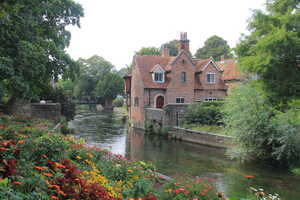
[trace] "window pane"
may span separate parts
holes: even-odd
[[[181,80],[182,82],[186,82],[186,72],[182,72],[181,75]]]

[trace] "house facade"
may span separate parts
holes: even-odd
[[[168,49],[163,49],[161,55],[135,55],[133,59],[133,65],[132,72],[124,76],[125,82],[125,91],[127,95],[127,103],[129,110],[129,116],[134,126],[143,128],[145,119],[145,108],[163,109],[167,105],[179,106],[184,104],[188,104],[199,101],[212,101],[222,99],[227,96],[228,88],[235,80],[239,80],[241,76],[235,69],[236,62],[233,60],[225,60],[223,59],[219,62],[215,62],[213,58],[203,59],[194,59],[191,54],[189,48],[189,41],[186,33],[181,33],[178,55],[174,57],[169,55]]]

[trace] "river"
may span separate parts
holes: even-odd
[[[216,148],[178,141],[167,140],[157,137],[145,136],[141,130],[129,128],[119,112],[110,113],[86,111],[81,111],[75,117],[73,121],[69,122],[69,126],[75,129],[75,137],[86,139],[87,144],[107,149],[116,154],[120,154],[133,161],[142,160],[152,162],[157,168],[159,172],[172,177],[192,176],[196,176],[210,179],[214,181],[218,190],[223,192],[230,197],[243,197],[247,193],[247,189],[251,186],[257,188],[263,188],[270,193],[278,193],[285,200],[300,200],[300,178],[288,173],[260,167],[255,165],[241,164],[239,162],[230,160],[223,149]],[[254,176],[254,178],[248,179],[244,176]]]

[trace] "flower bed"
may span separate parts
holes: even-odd
[[[52,124],[48,121],[37,119],[29,119],[4,115],[0,115],[0,199],[17,199],[60,200],[119,200],[123,199],[134,200],[139,200],[174,199],[209,200],[225,199],[222,194],[216,192],[211,183],[203,181],[196,180],[192,183],[181,183],[161,181],[156,175],[154,166],[143,161],[135,162],[128,161],[122,155],[115,155],[106,150],[96,148],[86,147],[83,140],[75,139],[71,137],[53,133],[49,131]]]

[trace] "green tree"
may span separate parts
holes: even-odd
[[[122,68],[118,71],[118,74],[122,77],[128,73],[130,73],[132,70],[132,65],[126,65],[126,67]]]
[[[80,66],[80,73],[79,77],[76,81],[75,92],[74,96],[87,96],[94,97],[95,95],[95,89],[98,82],[101,79],[111,72],[114,68],[114,66],[103,58],[99,56],[95,55],[87,59],[79,58],[78,62]]]
[[[242,160],[256,159],[270,164],[274,167],[290,167],[299,166],[300,152],[300,100],[295,100],[290,102],[288,111],[283,112],[279,111],[272,106],[260,83],[252,83],[242,87],[234,89],[231,95],[226,100],[224,108],[224,120],[226,124],[226,130],[235,135],[236,140],[236,144],[231,153],[234,158],[238,158]]]
[[[140,50],[134,53],[137,55],[161,55],[161,53],[159,49],[155,47],[144,47],[140,49]]]
[[[273,104],[277,104],[281,103],[286,104],[290,98],[300,97],[300,69],[297,65],[296,58],[300,53],[300,23],[299,0],[267,0],[266,12],[259,10],[255,10],[249,24],[250,35],[243,37],[239,45],[237,46],[236,51],[238,58],[239,67],[243,72],[250,73],[254,73],[260,75],[260,79],[269,95]]]
[[[113,100],[117,97],[118,94],[122,94],[123,88],[124,90],[124,82],[122,77],[117,73],[112,72],[110,73],[109,73],[101,79],[99,81],[97,84],[96,91],[96,95],[105,100],[104,108],[111,108]]]
[[[177,56],[178,54],[178,45],[179,41],[177,40],[174,40],[170,41],[166,43],[165,43],[162,45],[161,46],[160,50],[162,50],[164,48],[168,48],[169,50],[170,57],[171,56]]]
[[[17,98],[30,98],[38,95],[45,86],[49,84],[51,79],[56,79],[60,75],[72,77],[76,71],[77,66],[64,49],[69,45],[71,34],[65,27],[69,25],[80,26],[80,19],[83,15],[83,8],[72,0],[18,0],[1,2],[0,17],[0,81],[3,87],[11,94],[11,103]]]
[[[228,44],[227,45],[227,41],[222,38],[218,36],[214,35],[215,36],[212,36],[206,40],[203,47],[198,49],[196,53],[195,52],[195,57],[203,59],[212,57],[217,61],[221,60],[221,56],[225,56],[225,58],[231,58],[232,56],[230,48]]]

